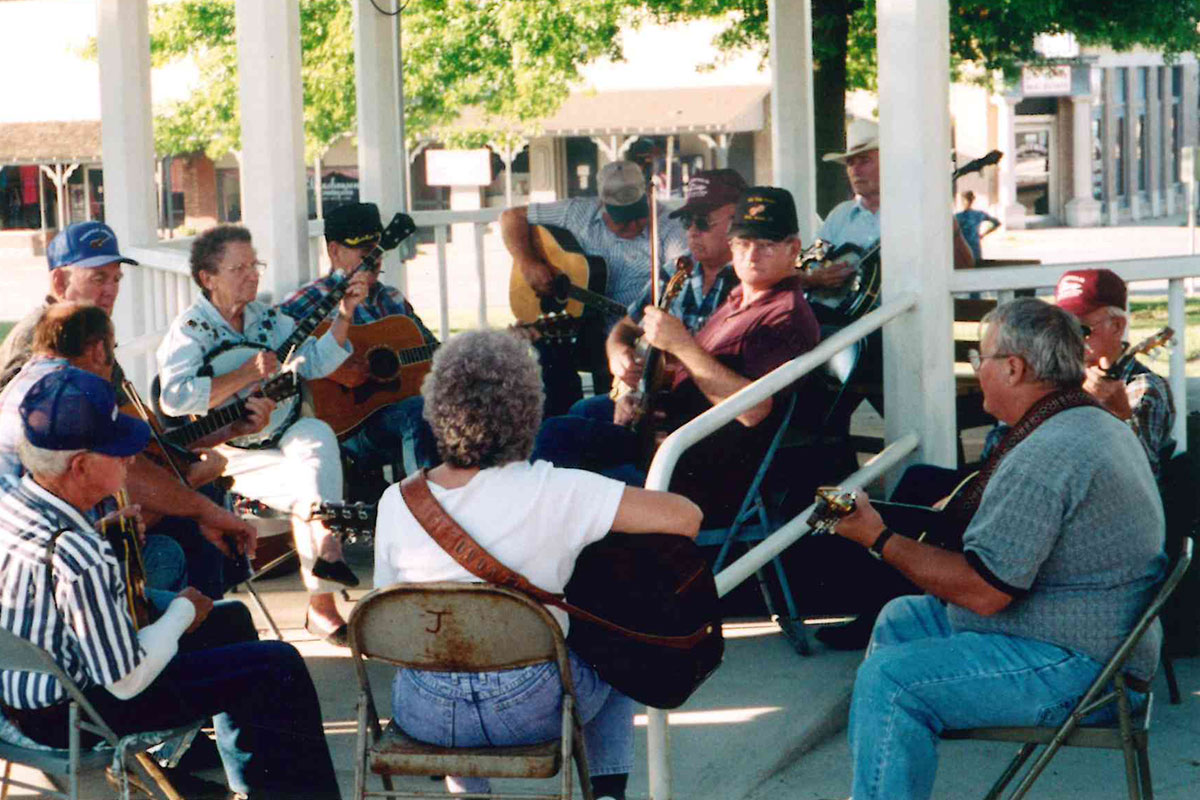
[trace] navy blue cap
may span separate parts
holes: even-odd
[[[61,267],[94,268],[116,263],[138,264],[135,260],[123,256],[119,253],[116,235],[111,228],[102,222],[89,221],[70,224],[51,241],[46,251],[49,268],[54,269]]]
[[[143,420],[119,412],[112,384],[93,374],[70,366],[47,374],[31,387],[19,407],[25,437],[33,446],[49,450],[85,450],[112,456],[131,456],[144,449],[150,437],[150,428]]]

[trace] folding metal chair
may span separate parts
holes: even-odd
[[[359,683],[354,797],[424,798],[428,793],[393,789],[392,775],[515,778],[548,778],[561,773],[560,791],[550,794],[501,795],[539,800],[570,800],[573,794],[570,761],[573,756],[584,799],[593,800],[583,739],[564,638],[557,622],[540,604],[514,590],[483,583],[434,582],[398,585],[373,591],[360,600],[349,619],[350,643]],[[366,669],[367,657],[399,666],[424,670],[476,672],[510,669],[553,660],[559,669],[563,690],[561,738],[552,742],[509,747],[473,748],[438,747],[409,737],[393,721],[382,731]],[[368,771],[381,776],[385,791],[368,791],[365,784]],[[471,794],[475,797],[502,796]]]
[[[986,796],[987,800],[998,798],[1039,745],[1045,745],[1045,749],[1029,768],[1009,799],[1024,798],[1061,747],[1066,746],[1123,750],[1130,800],[1153,800],[1148,745],[1153,698],[1148,686],[1134,686],[1131,678],[1123,674],[1125,665],[1135,647],[1157,617],[1190,565],[1193,551],[1193,540],[1188,538],[1183,541],[1182,552],[1172,571],[1133,629],[1119,647],[1066,720],[1059,727],[993,727],[943,731],[942,739],[1002,741],[1021,743],[1021,748]],[[1117,708],[1117,723],[1103,725],[1083,724],[1084,720],[1094,712],[1115,703]],[[1132,712],[1128,692],[1130,688],[1147,691],[1145,707],[1136,714]]]
[[[80,773],[110,767],[117,780],[122,800],[128,800],[130,783],[127,759],[130,752],[136,753],[135,761],[168,800],[182,800],[154,759],[145,752],[149,748],[172,739],[181,739],[181,746],[175,748],[169,766],[176,764],[206,720],[200,720],[169,731],[147,732],[119,736],[108,726],[72,679],[61,670],[46,651],[4,629],[0,629],[0,669],[44,673],[53,676],[66,690],[70,698],[67,748],[54,748],[38,744],[26,738],[12,735],[15,728],[7,723],[8,735],[0,739],[0,759],[5,762],[4,774],[0,779],[0,791],[6,796],[10,785],[32,790],[42,796],[78,800]],[[51,776],[66,777],[67,792],[51,790],[22,782],[11,777],[13,763],[25,764]],[[81,734],[85,731],[99,736],[105,741],[95,748],[84,750],[81,744]]]

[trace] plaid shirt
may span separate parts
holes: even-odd
[[[668,308],[670,314],[682,320],[689,331],[695,333],[701,329],[712,314],[725,300],[731,290],[740,283],[730,263],[720,270],[706,294],[703,289],[704,276],[702,268],[694,269],[683,289]],[[628,312],[633,321],[640,324],[646,306],[651,305],[651,292],[648,285],[641,299],[629,306]]]
[[[427,344],[437,342],[436,337],[427,328],[416,314],[412,306],[404,297],[399,290],[377,282],[372,287],[367,297],[355,309],[352,323],[358,325],[377,321],[386,317],[397,315],[409,317],[415,322]],[[331,275],[313,281],[297,290],[287,297],[280,307],[285,314],[298,320],[307,315],[337,284]]]

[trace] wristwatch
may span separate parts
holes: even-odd
[[[874,542],[868,549],[869,552],[872,556],[881,561],[883,560],[883,549],[889,539],[895,534],[890,528],[885,527],[883,531],[879,534]]]

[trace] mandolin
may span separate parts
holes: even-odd
[[[113,531],[103,524],[99,532],[106,537],[116,553],[121,567],[121,574],[125,583],[127,608],[137,630],[143,628],[151,622],[151,610],[146,593],[146,576],[141,547],[135,522],[127,517],[122,516]],[[127,492],[122,489],[114,495],[117,511],[124,510],[129,504]]]
[[[951,493],[932,507],[885,501],[872,501],[872,505],[880,514],[887,526],[901,535],[950,551],[961,552],[963,536],[971,520],[956,512],[952,503],[977,476],[979,472],[972,472],[961,480]],[[841,519],[853,513],[857,508],[854,492],[831,486],[817,488],[814,509],[806,521],[814,534],[832,533]]]

